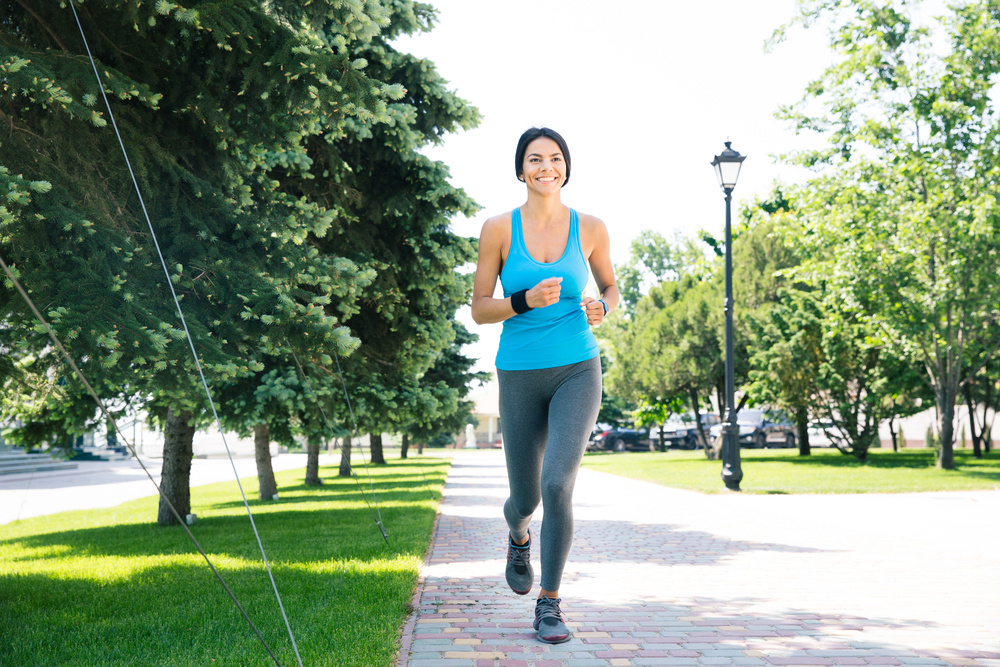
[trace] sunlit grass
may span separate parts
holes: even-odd
[[[937,469],[934,451],[927,449],[907,449],[899,452],[871,450],[867,464],[836,450],[814,450],[811,456],[797,456],[797,450],[780,450],[740,450],[744,476],[740,489],[746,493],[774,494],[833,493],[884,493],[1000,489],[1000,454],[992,452],[981,460],[973,459],[969,450],[956,450],[956,470]],[[607,453],[587,454],[584,467],[672,487],[716,494],[725,490],[721,480],[721,461],[707,461],[703,453],[670,451],[665,453]]]
[[[155,526],[157,498],[151,497],[107,509],[75,511],[0,525],[0,663],[4,665],[265,665],[274,663],[181,529]],[[388,549],[354,479],[336,479],[336,468],[322,470],[327,482],[323,487],[304,487],[302,470],[277,473],[280,501],[251,501],[251,507],[304,664],[368,667],[391,666],[450,463],[442,458],[422,458],[370,467],[381,515],[390,537]],[[236,485],[234,481],[192,489],[193,510],[200,518],[192,530],[283,665],[298,664]],[[244,479],[247,497],[256,498],[256,479]]]

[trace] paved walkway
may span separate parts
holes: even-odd
[[[995,526],[1000,513],[1000,491],[885,495],[823,496],[699,495],[582,469],[576,489],[576,536],[562,586],[563,607],[576,637],[555,647],[537,642],[531,624],[538,574],[535,552],[536,586],[528,596],[516,596],[506,587],[503,576],[506,529],[500,509],[508,491],[502,452],[458,451],[446,485],[436,530],[403,638],[398,667],[573,667],[643,665],[853,665],[958,665],[1000,667],[1000,539]]]

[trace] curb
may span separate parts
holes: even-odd
[[[437,534],[441,513],[440,506],[443,501],[444,493],[444,485],[442,485],[442,497],[434,521],[428,546],[423,557],[413,595],[410,604],[410,611],[401,631],[395,667],[407,667],[410,656],[410,649],[412,644],[417,617],[419,616],[421,597],[426,581],[425,573]]]

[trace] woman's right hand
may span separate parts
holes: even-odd
[[[554,304],[559,300],[561,288],[562,277],[551,277],[543,280],[534,287],[528,290],[526,294],[526,304],[532,308],[542,308]]]

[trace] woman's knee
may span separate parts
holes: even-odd
[[[536,496],[528,498],[524,497],[515,498],[513,496],[508,498],[506,505],[507,515],[511,518],[523,519],[532,516],[539,504],[540,498]]]
[[[553,476],[543,478],[542,483],[542,498],[546,507],[554,507],[571,504],[575,480],[569,476]]]

